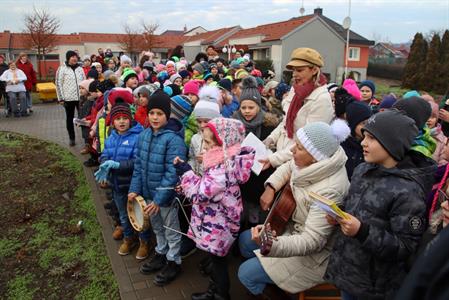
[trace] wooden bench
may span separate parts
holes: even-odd
[[[334,285],[326,283],[324,283],[316,286],[300,293],[299,292],[299,296],[298,300],[341,300],[340,292]]]

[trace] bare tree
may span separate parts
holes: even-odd
[[[159,28],[159,24],[155,23],[147,23],[143,20],[141,21],[143,40],[142,47],[141,51],[146,51],[146,50],[150,51],[154,41],[154,35],[155,31]]]
[[[56,17],[52,15],[46,10],[33,7],[33,12],[24,16],[24,22],[25,28],[23,32],[26,34],[26,43],[28,48],[37,51],[37,58],[38,66],[37,66],[39,78],[41,78],[40,62],[43,58],[45,66],[45,55],[50,52],[55,48],[57,40],[57,33],[60,27],[60,20]]]
[[[154,41],[154,32],[158,29],[159,25],[156,23],[148,23],[143,20],[141,22],[141,27],[138,29],[134,29],[128,24],[123,24],[123,29],[125,33],[119,41],[122,49],[130,54],[136,60],[136,55],[142,51],[150,51],[153,45]]]
[[[121,37],[119,41],[121,49],[133,56],[133,54],[138,53],[140,48],[139,45],[139,41],[141,38],[138,31],[134,29],[132,29],[130,25],[124,23],[123,28],[125,34]]]

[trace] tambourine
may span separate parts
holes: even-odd
[[[128,218],[129,218],[131,224],[136,231],[141,232],[149,229],[150,223],[149,216],[143,212],[146,205],[144,198],[140,196],[136,196],[134,199],[128,200],[127,205]]]

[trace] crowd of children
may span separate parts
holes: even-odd
[[[80,67],[76,52],[68,51],[66,64],[57,71],[58,94],[66,109],[70,141],[74,144],[75,134],[73,127],[74,107],[79,107],[78,121],[85,144],[82,153],[90,156],[85,165],[90,167],[99,166],[94,175],[100,185],[111,190],[107,206],[117,223],[113,238],[123,240],[117,254],[128,256],[137,245],[136,260],[152,257],[139,268],[142,274],[155,274],[154,285],[165,286],[180,274],[182,261],[197,248],[209,254],[200,264],[201,272],[211,276],[208,291],[193,294],[192,299],[230,299],[230,283],[226,258],[233,249],[247,259],[240,267],[238,277],[254,299],[274,299],[269,290],[273,285],[289,293],[298,293],[324,282],[331,282],[341,291],[343,299],[393,299],[399,288],[412,285],[404,279],[411,268],[418,248],[438,234],[449,221],[447,185],[449,151],[446,124],[449,120],[445,107],[429,95],[411,91],[404,95],[377,95],[374,82],[366,80],[358,84],[348,77],[341,86],[328,82],[321,70],[325,62],[317,51],[307,48],[296,48],[287,67],[293,74],[291,82],[277,82],[272,71],[262,73],[248,55],[240,52],[228,63],[210,49],[190,62],[183,57],[181,46],[165,62],[155,63],[152,52],[143,52],[137,66],[126,55],[116,58],[110,52],[84,57]],[[262,225],[276,195],[286,185],[290,185],[296,206],[284,232],[274,233],[271,249],[260,253],[261,235],[269,227]],[[150,217],[151,229],[138,233],[131,227],[125,205],[139,194],[146,200],[145,214]],[[241,145],[250,132],[262,141],[270,152],[266,158],[257,161],[264,166],[259,176],[251,171],[255,158],[255,149]],[[345,210],[346,218],[331,216],[314,204],[308,192],[314,192],[333,200]],[[187,210],[190,221],[186,221],[181,210]],[[435,287],[429,284],[428,291],[436,292]],[[183,199],[192,205],[180,206]],[[73,89],[73,79],[78,85]]]

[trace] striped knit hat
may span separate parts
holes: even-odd
[[[122,102],[119,100],[121,102],[117,102],[112,108],[111,111],[111,124],[113,124],[114,120],[115,119],[121,117],[125,117],[132,121],[132,116],[129,104]]]
[[[178,95],[171,97],[171,117],[176,119],[182,122],[191,114],[193,109],[191,101],[189,97],[182,95]]]

